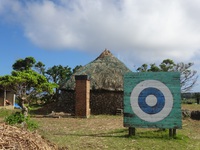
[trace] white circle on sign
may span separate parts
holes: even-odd
[[[157,80],[145,80],[136,85],[132,90],[130,99],[131,105],[133,111],[137,116],[143,120],[150,122],[155,122],[160,121],[167,117],[170,113],[172,109],[173,105],[173,97],[170,90],[169,89],[166,85],[161,82]],[[164,106],[160,112],[153,114],[149,114],[145,112],[140,108],[139,103],[139,96],[142,91],[149,88],[154,88],[159,90],[159,91],[165,96],[161,98],[164,99]],[[148,97],[151,95],[146,95],[147,100],[145,100],[148,106],[148,102],[147,101],[151,101],[152,100],[152,97]],[[155,100],[152,101],[153,102],[149,102],[150,103],[149,106],[153,105],[154,107]],[[155,98],[158,99],[158,97]],[[149,99],[151,100],[148,100]]]
[[[157,102],[157,100],[156,96],[152,95],[148,95],[150,96],[147,96],[145,100],[147,104],[147,105],[151,106],[155,106]]]

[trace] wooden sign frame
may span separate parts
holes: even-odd
[[[139,128],[157,128],[174,129],[178,129],[182,128],[181,100],[180,91],[180,73],[176,72],[142,72],[132,73],[132,72],[124,75],[124,126],[134,128],[138,127]]]

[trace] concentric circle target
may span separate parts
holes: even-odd
[[[169,89],[166,85],[159,81],[155,80],[145,80],[136,85],[134,89],[132,91],[130,99],[131,101],[131,106],[133,111],[137,116],[143,120],[150,122],[156,122],[162,120],[168,116],[172,109],[173,105],[173,97]]]

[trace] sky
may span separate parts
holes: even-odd
[[[200,1],[198,0],[141,0],[27,0],[0,0],[0,69],[0,75],[10,74],[12,70],[12,65],[16,60],[31,56],[45,64],[47,68],[57,65],[69,66],[73,68],[77,65],[85,65],[95,59],[106,48],[110,50],[115,56],[123,62],[133,71],[145,63],[149,64],[154,63],[158,65],[166,58],[172,59],[175,63],[182,62],[186,63],[190,62],[194,63],[193,69],[200,73],[200,14]],[[193,90],[194,91],[200,91],[200,78]]]

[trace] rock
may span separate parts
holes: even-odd
[[[191,114],[191,119],[198,120],[200,120],[200,111],[192,111]]]

